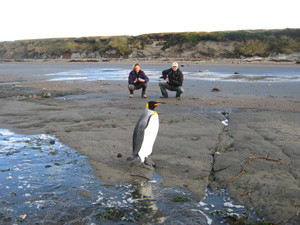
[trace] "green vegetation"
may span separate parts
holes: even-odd
[[[109,208],[108,210],[107,208],[107,211],[103,213],[99,212],[96,215],[96,219],[100,222],[104,220],[121,221],[122,217],[126,216],[125,215],[125,211],[120,209]]]
[[[264,220],[252,222],[251,223],[249,215],[245,215],[241,217],[240,218],[235,216],[234,214],[230,214],[229,212],[220,210],[215,210],[211,212],[210,211],[210,215],[214,216],[218,215],[224,218],[225,218],[226,224],[233,225],[272,225],[273,223],[268,222]]]
[[[243,218],[238,218],[234,216],[227,216],[225,217],[226,219],[226,223],[232,225],[273,225],[273,223],[268,222],[263,220],[263,221],[252,222],[248,222],[248,217],[245,218],[241,217]]]
[[[200,42],[207,42],[207,41],[220,43],[224,45],[230,43],[234,43],[234,50],[227,56],[238,57],[251,57],[256,56],[265,57],[282,53],[287,54],[295,52],[300,52],[300,29],[285,29],[281,30],[262,30],[211,32],[164,33],[154,34],[147,34],[136,36],[89,37],[75,38],[40,39],[36,40],[24,40],[9,42],[0,42],[0,58],[10,59],[33,58],[41,59],[44,58],[70,58],[73,53],[81,54],[81,57],[86,58],[102,57],[105,58],[127,58],[133,51],[144,49],[145,45],[150,45],[155,42],[157,46],[161,46],[162,53],[173,46],[178,46],[183,50],[187,50],[196,46]],[[211,52],[210,56],[214,57],[214,52]]]
[[[151,203],[151,201],[147,200],[142,201],[133,203],[133,210],[131,210],[127,208],[120,208],[110,207],[106,208],[103,210],[98,212],[95,216],[96,220],[100,222],[111,221],[117,221],[121,222],[122,221],[133,222],[138,220],[142,217],[152,212]]]
[[[115,57],[126,56],[131,53],[129,41],[132,37],[126,36],[107,37],[103,37],[77,38],[53,39],[25,40],[10,42],[0,42],[0,58],[70,58],[72,53],[79,53],[81,54],[85,52],[91,53],[92,52],[99,52],[100,57],[106,57],[107,51],[111,50],[115,50],[114,55],[107,55],[107,57]]]
[[[180,196],[177,196],[173,197],[171,201],[174,202],[190,202],[191,200],[189,198]]]
[[[236,44],[235,54],[237,58],[242,55],[246,57],[259,56],[266,57],[272,54],[286,53],[299,52],[300,50],[300,29],[286,29],[284,30],[265,30],[243,31],[218,32],[204,33],[176,33],[171,36],[166,42],[162,48],[164,50],[172,46],[185,44],[191,47],[197,45],[201,41],[229,42],[235,42]]]

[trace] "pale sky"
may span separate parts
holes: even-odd
[[[300,28],[299,6],[300,4],[299,0],[286,0],[282,1],[266,0],[184,0],[180,1],[170,0],[153,0],[149,1],[137,0],[46,0],[1,0],[0,4],[1,8],[0,17],[0,41],[8,41],[30,39],[35,39],[69,37],[79,37],[125,35],[137,35],[150,33],[171,32],[190,32],[237,30],[270,29]]]

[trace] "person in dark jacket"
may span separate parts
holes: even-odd
[[[133,91],[136,90],[143,88],[142,89],[142,98],[147,98],[146,91],[147,85],[147,81],[148,83],[149,79],[144,72],[144,71],[141,70],[141,66],[137,63],[133,65],[132,70],[129,74],[128,81],[128,88],[130,92],[130,93],[129,97],[132,98],[133,96]]]
[[[182,73],[178,67],[178,63],[173,61],[172,68],[162,71],[162,79],[163,77],[166,81],[165,83],[164,81],[159,83],[159,86],[161,90],[162,96],[161,98],[168,98],[168,94],[167,90],[174,91],[176,91],[176,98],[180,98],[181,94],[185,91],[184,90],[182,86],[184,78]]]

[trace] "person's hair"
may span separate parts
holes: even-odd
[[[142,67],[138,64],[140,63],[135,63],[132,68],[132,70],[135,70],[135,67],[138,66],[141,68]]]

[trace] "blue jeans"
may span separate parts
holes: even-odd
[[[159,85],[161,92],[163,97],[167,98],[168,97],[168,93],[167,90],[172,91],[176,91],[176,97],[180,97],[180,96],[184,91],[184,89],[180,86],[172,86],[165,82],[160,82]]]

